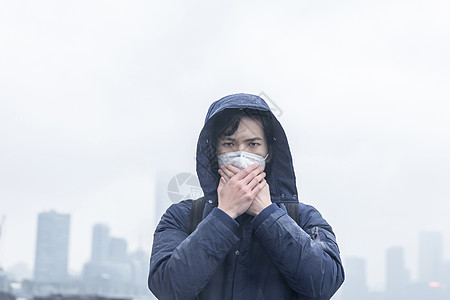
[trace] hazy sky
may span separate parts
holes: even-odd
[[[30,1],[2,0],[0,5],[0,215],[6,215],[6,224],[0,244],[0,262],[7,268],[20,261],[33,265],[38,213],[50,209],[71,214],[70,268],[78,273],[90,255],[92,225],[97,222],[109,223],[113,235],[127,239],[131,250],[141,247],[149,251],[152,236],[155,193],[158,173],[195,172],[195,148],[207,109],[214,100],[234,92],[265,93],[284,111],[279,119],[286,131],[292,151],[301,200],[316,207],[334,228],[343,257],[357,256],[367,258],[370,288],[383,289],[385,250],[391,246],[405,246],[408,267],[416,279],[418,234],[422,229],[443,232],[446,259],[450,260],[449,198],[450,166],[450,56],[450,1],[298,1],[184,1]]]

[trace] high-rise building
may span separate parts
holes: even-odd
[[[92,241],[91,257],[91,261],[95,263],[99,263],[107,261],[109,256],[110,231],[109,227],[103,224],[95,224],[93,228]]]
[[[40,213],[38,216],[38,223],[34,273],[34,280],[37,282],[61,282],[67,280],[68,272],[67,273],[68,265],[69,235],[70,227],[70,214],[60,214],[53,211]]]
[[[93,226],[92,243],[92,252],[91,261],[85,264],[83,270],[83,279],[87,293],[104,294],[114,293],[118,294],[123,293],[130,287],[133,269],[128,257],[127,248],[127,243],[125,239],[110,236],[110,230],[108,226],[101,224],[97,224]]]
[[[343,296],[342,299],[346,300],[357,299],[367,299],[368,295],[367,276],[366,264],[366,260],[362,258],[356,257],[350,257],[345,259],[344,264],[346,275],[346,279],[344,283],[342,292]]]
[[[401,298],[409,281],[409,276],[408,272],[405,267],[404,247],[392,247],[386,250],[386,292],[394,299],[399,299]]]
[[[446,286],[447,291],[450,297],[450,264],[450,263],[449,261],[445,263],[444,262],[443,270],[442,275],[443,273],[443,284],[445,288]],[[449,300],[450,298],[449,296]]]
[[[123,262],[127,261],[127,243],[125,239],[119,238],[111,237],[110,241],[109,252],[109,259],[113,262]]]
[[[442,281],[443,252],[443,240],[441,232],[421,232],[419,236],[419,281],[423,283],[432,284],[437,284]]]

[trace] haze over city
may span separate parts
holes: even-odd
[[[69,269],[72,274],[79,274],[91,251],[92,226],[98,222],[108,224],[112,235],[126,239],[130,250],[143,249],[150,253],[155,220],[161,212],[161,193],[166,193],[169,180],[182,172],[195,174],[195,152],[197,140],[209,105],[220,97],[236,92],[263,93],[282,111],[278,117],[286,132],[291,148],[301,201],[315,206],[333,227],[343,256],[366,258],[369,289],[382,290],[385,285],[385,255],[388,247],[404,246],[406,266],[417,280],[419,232],[433,231],[442,233],[445,260],[450,261],[450,230],[448,225],[450,168],[450,92],[448,84],[450,78],[449,1],[379,1],[375,3],[356,1],[286,1],[214,2],[84,1],[8,1],[0,3],[0,217],[6,216],[0,243],[0,265],[7,270],[22,261],[32,268],[34,264],[38,213],[51,210],[71,215]]]

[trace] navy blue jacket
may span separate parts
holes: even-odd
[[[270,189],[272,204],[255,217],[244,214],[234,220],[217,207],[217,189],[220,177],[214,164],[215,151],[211,144],[212,138],[212,121],[215,115],[227,108],[253,108],[270,112],[270,108],[260,97],[246,94],[235,94],[223,98],[213,103],[208,111],[203,129],[200,134],[197,147],[197,174],[207,201],[203,214],[203,219],[194,232],[189,235],[190,213],[192,200],[186,200],[170,206],[161,219],[155,231],[148,280],[149,289],[160,299],[268,299],[272,300],[287,299],[329,300],[344,281],[344,273],[335,237],[331,227],[316,209],[311,206],[299,203],[299,214],[300,226],[289,216],[283,203],[290,202],[298,202],[298,197],[292,159],[287,139],[282,126],[271,112],[274,130],[272,170],[266,179]]]

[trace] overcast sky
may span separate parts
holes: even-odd
[[[90,256],[91,230],[94,223],[102,222],[111,226],[112,235],[128,239],[130,251],[141,247],[150,253],[156,190],[167,189],[156,185],[158,174],[195,173],[195,145],[209,105],[220,97],[237,92],[266,93],[283,112],[279,118],[287,133],[293,156],[301,200],[316,207],[334,228],[343,257],[359,256],[368,259],[368,278],[371,289],[382,289],[384,285],[384,255],[389,246],[404,246],[408,267],[416,279],[418,234],[422,229],[443,232],[446,259],[450,260],[449,198],[450,166],[450,87],[450,1],[356,1],[235,1],[28,1],[2,0],[0,6],[0,215],[7,215],[0,247],[0,263],[7,268],[21,261],[33,267],[38,213],[52,209],[71,214],[70,269],[78,273]]]

